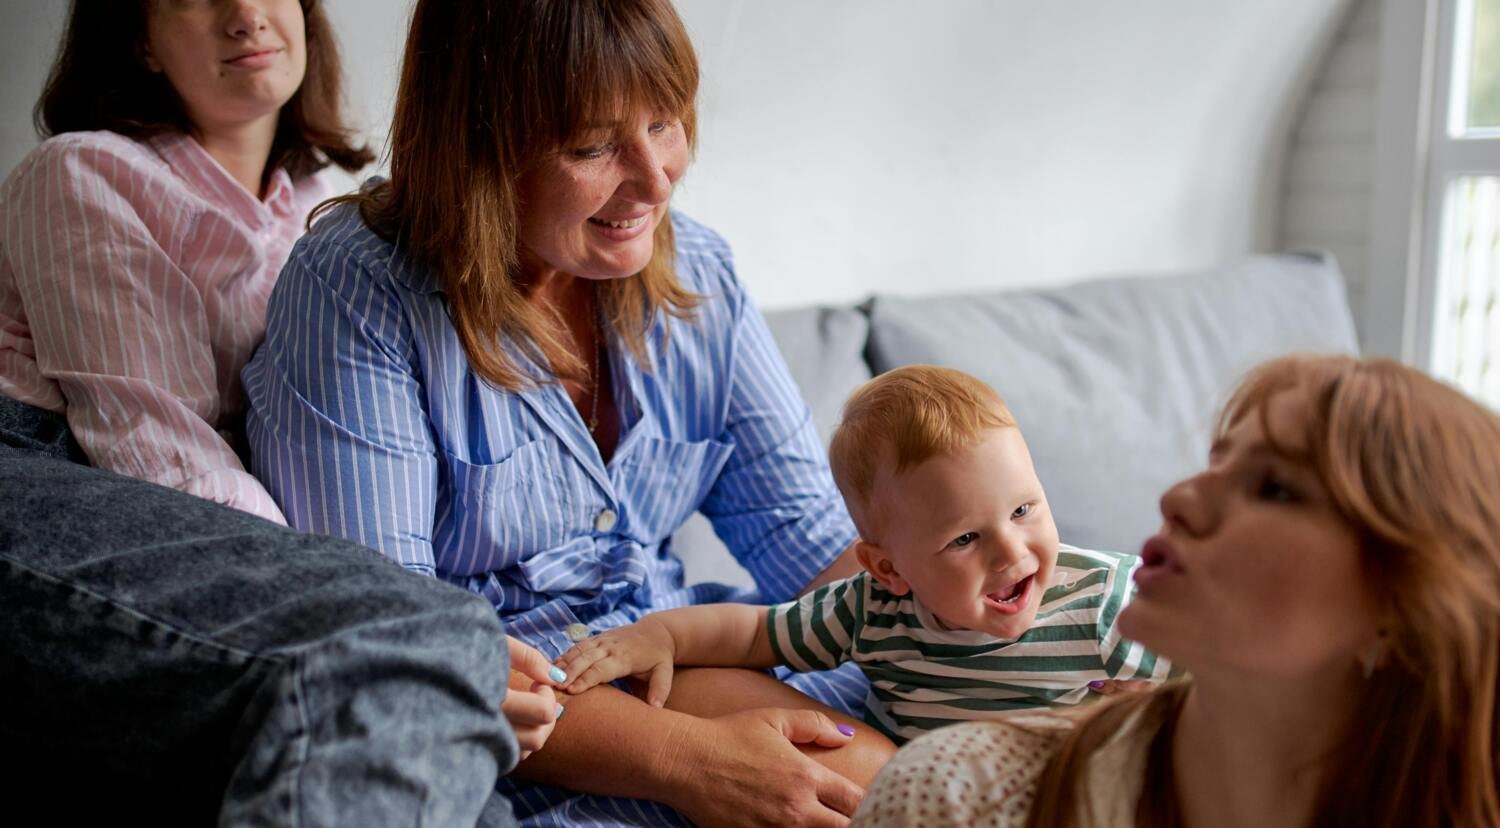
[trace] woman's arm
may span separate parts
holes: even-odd
[[[716,366],[713,382],[723,390],[723,431],[717,438],[735,448],[699,508],[737,559],[752,574],[766,601],[783,602],[818,584],[854,572],[851,546],[856,534],[829,470],[826,453],[807,407],[763,319],[735,277],[729,251],[720,240],[716,253],[716,269],[705,289],[721,295],[723,304],[704,312],[716,317],[707,321],[725,340],[712,350],[726,355],[724,364]]]
[[[414,342],[395,289],[362,267],[355,255],[341,244],[319,238],[317,229],[294,250],[269,301],[266,339],[243,373],[248,400],[247,426],[256,472],[284,507],[290,525],[303,530],[346,538],[369,546],[413,571],[432,576],[437,569],[431,542],[438,485],[437,450],[423,402],[424,392]]]
[[[526,779],[597,794],[649,799],[672,805],[697,824],[844,825],[864,794],[859,786],[801,753],[796,744],[839,747],[850,741],[826,715],[806,710],[754,710],[706,719],[653,707],[610,686],[600,686],[571,699],[545,747],[520,765],[516,773]]]
[[[210,422],[222,405],[215,351],[202,292],[159,242],[143,211],[170,209],[180,198],[161,205],[162,174],[124,147],[91,139],[69,137],[43,145],[6,190],[1,245],[20,297],[37,372],[61,390],[62,400],[43,400],[55,394],[52,385],[6,387],[22,381],[27,372],[0,364],[0,391],[65,408],[71,430],[93,465],[233,506],[283,524],[282,512]],[[168,224],[172,217],[150,214],[154,224]],[[0,346],[0,361],[11,350]]]

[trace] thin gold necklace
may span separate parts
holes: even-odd
[[[587,427],[591,436],[595,434],[598,424],[598,409],[600,352],[602,348],[602,338],[597,297],[591,294],[591,301],[593,322],[592,329],[594,341],[592,353],[590,397],[590,413],[587,422]]]

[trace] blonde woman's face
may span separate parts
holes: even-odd
[[[522,265],[529,277],[556,272],[583,278],[604,280],[628,277],[639,273],[652,259],[654,230],[667,219],[668,203],[674,186],[687,169],[690,152],[681,120],[638,113],[628,123],[604,124],[588,132],[572,145],[551,154],[520,178],[520,234]]]
[[[1139,592],[1120,617],[1121,632],[1198,674],[1232,680],[1350,678],[1358,676],[1360,654],[1376,640],[1379,613],[1363,571],[1356,530],[1339,515],[1313,469],[1272,452],[1254,412],[1235,424],[1211,452],[1208,469],[1172,487],[1161,499],[1164,527],[1143,549],[1144,563],[1135,576]],[[1269,403],[1269,425],[1279,444],[1300,452],[1302,428],[1310,409],[1301,391],[1278,393]]]
[[[300,87],[306,70],[305,21],[299,0],[154,0],[147,7],[147,39],[143,57],[149,70],[164,74],[183,103],[191,122],[205,133],[229,130],[267,118],[274,118]]]

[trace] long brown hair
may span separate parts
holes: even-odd
[[[191,135],[195,128],[165,75],[149,71],[142,57],[147,31],[148,0],[72,0],[63,40],[42,94],[33,111],[33,122],[41,138],[74,131],[107,130],[138,139],[174,130]],[[301,0],[305,22],[307,63],[303,82],[291,99],[283,106],[266,171],[283,168],[296,180],[333,163],[352,172],[369,164],[375,156],[367,147],[356,144],[342,114],[342,75],[337,43],[319,0]]]
[[[330,203],[355,202],[369,227],[436,269],[447,297],[454,325],[475,373],[498,387],[515,390],[549,378],[528,376],[502,346],[507,339],[526,349],[557,377],[586,377],[587,367],[566,345],[561,317],[536,311],[518,283],[519,178],[529,167],[581,134],[590,122],[606,121],[622,107],[644,107],[681,118],[690,146],[694,144],[698,62],[689,38],[669,0],[419,0],[413,13],[399,85],[390,142],[390,179]],[[640,275],[595,286],[607,325],[619,334],[645,368],[645,334],[658,312],[685,319],[700,298],[682,288],[672,270],[675,245],[670,221],[662,221],[655,230],[653,257]]]
[[[1360,534],[1363,569],[1384,616],[1388,658],[1357,697],[1353,728],[1327,758],[1312,825],[1413,826],[1500,826],[1500,722],[1495,714],[1500,675],[1500,417],[1451,388],[1415,370],[1389,360],[1299,356],[1271,361],[1252,372],[1224,408],[1217,427],[1220,434],[1246,416],[1257,416],[1265,429],[1271,397],[1293,387],[1307,392],[1311,413],[1304,425],[1307,450],[1296,455],[1314,468],[1340,514]],[[1142,714],[1144,728],[1158,727],[1137,812],[1137,824],[1155,827],[1181,824],[1172,783],[1171,728],[1189,687],[1184,684],[1108,705],[1071,735],[1043,772],[1029,826],[1085,824],[1076,804],[1088,757],[1133,714]]]

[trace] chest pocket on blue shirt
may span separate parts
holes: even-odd
[[[631,535],[644,544],[656,543],[670,536],[698,507],[711,488],[734,449],[733,445],[713,440],[686,442],[647,437],[634,446],[629,456],[620,458],[614,477],[617,490],[625,502]]]
[[[539,552],[561,545],[578,529],[578,497],[567,484],[561,464],[572,461],[555,441],[540,439],[520,445],[504,460],[491,464],[472,464],[445,453],[448,495],[439,503],[433,548],[443,550],[437,566],[461,576],[506,569]]]

